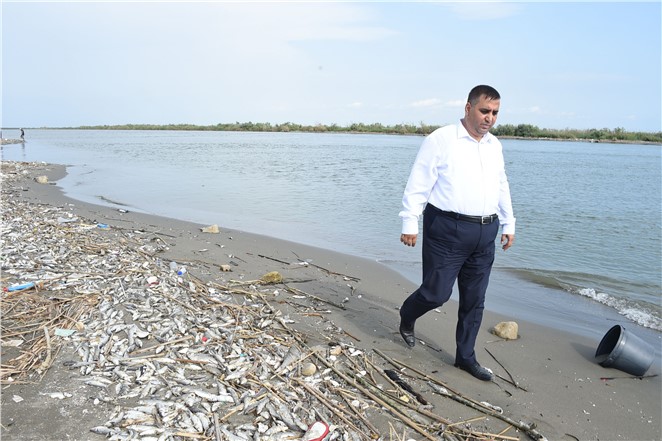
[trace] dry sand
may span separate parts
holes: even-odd
[[[160,232],[171,245],[162,258],[192,263],[188,271],[195,272],[195,261],[217,265],[235,263],[232,277],[253,280],[270,271],[278,271],[287,279],[311,279],[297,286],[302,290],[338,303],[348,298],[345,310],[330,307],[324,317],[346,331],[356,346],[368,353],[375,349],[440,379],[465,395],[501,407],[512,420],[536,424],[539,432],[551,440],[660,440],[662,388],[659,376],[637,379],[617,370],[604,368],[595,363],[594,354],[598,341],[519,321],[519,340],[504,341],[487,332],[495,323],[513,319],[486,312],[476,346],[478,360],[501,377],[513,376],[520,389],[499,378],[492,382],[482,382],[453,367],[456,304],[451,302],[437,312],[431,312],[417,322],[417,336],[424,342],[411,349],[405,346],[397,332],[399,303],[416,287],[400,275],[375,262],[259,235],[221,229],[220,234],[201,234],[201,225],[88,204],[66,198],[55,185],[35,183],[33,177],[46,174],[52,183],[65,174],[63,166],[42,165],[25,177],[14,194],[33,203],[66,208],[78,216],[110,225],[111,229],[140,229]],[[69,400],[46,400],[40,393],[54,390],[65,391],[75,375],[56,361],[39,384],[2,385],[2,440],[104,439],[89,432],[89,427],[105,423],[110,409],[94,405],[85,397]],[[434,404],[434,412],[453,421],[461,421],[483,416],[478,412],[449,399],[437,396],[428,388],[418,391]],[[479,422],[496,433],[509,426],[502,421],[490,417]],[[505,434],[522,440],[529,437],[512,429]],[[414,440],[423,438],[410,430],[398,433]],[[382,426],[382,439],[393,439],[388,426]],[[314,265],[304,267],[290,265],[301,258]],[[659,359],[646,374],[659,374]],[[25,399],[17,404],[11,399],[15,394]],[[344,276],[357,277],[358,281],[346,280]]]

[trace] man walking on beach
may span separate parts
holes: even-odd
[[[485,295],[495,254],[495,242],[500,224],[502,228],[501,243],[504,251],[514,244],[515,224],[508,181],[505,170],[501,143],[489,131],[495,124],[500,105],[500,94],[493,88],[482,84],[471,89],[460,124],[442,127],[427,136],[421,146],[410,174],[403,197],[403,210],[399,213],[403,221],[401,243],[414,247],[417,241],[419,216],[424,213],[422,255],[423,277],[422,284],[404,302],[400,310],[400,333],[407,345],[413,347],[416,343],[414,329],[415,321],[427,312],[442,305],[450,299],[456,279],[459,291],[459,307],[456,334],[455,366],[484,381],[492,380],[492,373],[477,362],[474,347],[483,316]]]

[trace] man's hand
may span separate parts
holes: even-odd
[[[402,234],[400,238],[400,240],[404,245],[414,247],[416,243],[417,239],[417,234]]]
[[[503,234],[502,233],[501,238],[502,249],[505,251],[511,247],[514,243],[515,239],[515,235],[513,234]]]

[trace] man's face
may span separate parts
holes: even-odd
[[[477,103],[474,105],[467,103],[465,107],[465,116],[464,120],[466,129],[474,139],[479,140],[491,129],[496,122],[500,104],[500,100],[493,100],[488,98],[484,95],[481,95]]]

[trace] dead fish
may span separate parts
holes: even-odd
[[[104,426],[97,426],[90,429],[91,432],[102,435],[106,435],[107,436],[115,433],[119,430],[115,429],[114,429]]]
[[[214,356],[207,354],[194,353],[190,353],[188,354],[187,354],[189,359],[198,362],[206,363],[214,365],[218,365],[218,361]]]
[[[296,345],[292,345],[289,349],[282,362],[277,370],[277,373],[281,373],[285,371],[289,366],[300,359],[301,355],[301,351]]]
[[[189,412],[188,416],[191,422],[191,423],[195,429],[195,432],[200,433],[204,432],[204,430],[202,422],[196,413],[192,412]]]
[[[84,382],[86,383],[84,384],[101,388],[107,388],[109,383],[105,383],[97,380],[89,380]]]
[[[199,397],[211,402],[227,402],[234,403],[233,398],[229,395],[217,395],[200,390],[196,389],[190,391]]]
[[[223,433],[228,441],[247,441],[250,439],[248,438],[239,436],[229,431],[225,428],[221,427],[221,429],[220,429]]]

